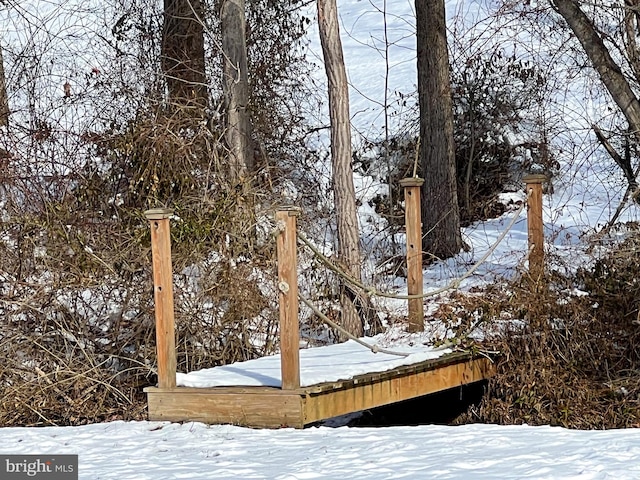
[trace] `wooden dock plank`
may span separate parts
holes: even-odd
[[[248,393],[212,392],[213,389],[201,389],[207,391],[202,392],[194,391],[199,389],[189,389],[163,390],[155,388],[146,389],[149,407],[149,420],[156,421],[197,421],[213,424],[231,424],[267,428],[276,428],[288,426],[302,429],[303,423],[302,398],[300,394],[282,394],[273,392],[265,393]]]

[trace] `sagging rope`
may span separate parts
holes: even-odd
[[[324,256],[306,237],[301,231],[297,230],[297,238],[305,245],[332,271],[353,285],[360,288],[369,295],[395,299],[419,299],[437,295],[449,290],[458,289],[463,281],[474,273],[496,249],[517,221],[526,204],[524,201],[515,212],[507,226],[486,253],[462,276],[453,280],[446,286],[426,294],[406,295],[391,294],[379,291],[372,287],[367,286],[347,273]],[[337,330],[353,341],[375,353],[384,353],[397,356],[407,357],[410,353],[389,350],[368,343],[355,336],[330,319],[323,313],[308,299],[298,292],[299,299],[329,326]],[[454,339],[446,342],[433,350],[440,350],[453,347],[459,343]],[[468,330],[467,334],[475,328],[479,321]],[[279,226],[275,231],[282,231],[283,226]],[[530,196],[531,190],[527,194]]]
[[[298,292],[299,299],[317,315],[323,321],[333,328],[339,331],[348,338],[370,350],[374,353],[383,353],[398,356],[407,357],[410,353],[392,351],[380,347],[376,345],[372,345],[355,336],[335,322],[330,319],[315,306],[311,301]]]
[[[395,295],[379,291],[372,287],[368,287],[345,272],[333,263],[326,257],[306,238],[302,232],[298,231],[298,238],[331,270],[355,286],[360,288],[370,295],[375,295],[387,298],[407,299],[424,298],[436,295],[445,291],[459,288],[462,281],[470,276],[494,251],[515,224],[525,206],[525,202],[517,209],[506,228],[487,252],[462,276],[452,281],[449,285],[428,293],[420,295]],[[397,356],[408,357],[408,353],[389,350],[368,343],[355,336],[335,322],[317,308],[310,300],[298,292],[299,299],[316,315],[329,326],[337,330],[346,337],[375,353],[384,353]],[[449,339],[433,350],[440,350],[456,346],[458,341]],[[480,322],[477,322],[467,331],[468,335]]]
[[[453,280],[447,285],[438,289],[422,294],[404,295],[394,294],[380,291],[371,286],[367,286],[352,276],[336,265],[319,251],[306,237],[303,233],[297,230],[297,238],[315,254],[325,266],[349,283],[361,289],[369,296],[377,296],[385,298],[407,300],[428,298],[450,290],[457,290],[462,282],[476,271],[496,249],[511,229],[514,226],[526,204],[524,201],[516,211],[505,229],[489,249],[465,274],[458,278]]]
[[[370,344],[355,336],[335,322],[330,319],[321,311],[307,298],[298,292],[299,299],[317,315],[324,322],[331,327],[339,331],[348,338],[354,341],[360,345],[370,350],[374,353],[383,353],[391,355],[406,357],[411,353],[393,351],[374,345]],[[442,343],[437,347],[432,348],[431,351],[439,351],[458,346],[460,342],[455,338],[453,339],[448,339]],[[468,335],[480,322],[479,320],[468,329],[464,336]]]

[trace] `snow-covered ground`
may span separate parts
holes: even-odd
[[[197,423],[174,424],[151,422],[115,422],[77,427],[15,428],[0,429],[0,440],[3,454],[79,454],[79,478],[89,480],[234,479],[266,479],[270,480],[337,479],[488,479],[631,479],[640,477],[640,430],[573,431],[555,427],[505,426],[488,425],[396,427],[384,428],[312,428],[305,430],[254,430],[232,426],[208,426]]]
[[[403,478],[476,479],[522,478],[553,479],[640,478],[640,431],[576,431],[547,427],[471,425],[457,427],[435,426],[378,428],[312,428],[301,431],[290,430],[262,431],[229,426],[206,426],[198,423],[174,424],[143,422],[117,422],[76,427],[0,428],[1,453],[6,454],[79,454],[80,479],[195,479],[256,478],[271,479],[356,478],[379,479]],[[383,6],[388,3],[389,65],[389,105],[399,98],[395,92],[409,93],[415,89],[415,78],[412,1],[342,0],[337,3],[341,13],[346,62],[352,86],[352,112],[357,132],[381,135],[385,74]],[[576,162],[561,161],[562,174],[555,182],[555,194],[545,197],[547,250],[572,268],[589,260],[584,255],[584,234],[606,223],[617,206],[625,187],[621,175],[596,156]],[[515,213],[515,207],[498,219],[470,226],[462,232],[471,250],[443,263],[435,264],[425,271],[425,285],[433,290],[464,274],[489,249]],[[527,247],[525,214],[523,210],[502,243],[464,284],[463,288],[513,275],[525,260]],[[263,384],[278,385],[279,366],[273,357],[260,360],[264,370],[252,371],[239,364],[219,370],[223,377],[235,369],[235,373]],[[343,376],[332,361],[322,363],[315,357],[311,363],[319,367],[302,380],[306,384]],[[455,12],[467,12],[476,23],[489,2],[459,1],[447,1],[450,16]],[[385,359],[363,349],[350,358],[350,364]],[[625,209],[621,220],[639,220],[637,205]],[[388,308],[406,309],[404,301],[387,302]],[[429,349],[421,345],[413,349],[415,355],[429,355]],[[364,179],[358,179],[359,192],[366,196]],[[346,376],[360,373],[353,364]],[[579,111],[579,105],[567,105],[567,111]],[[511,198],[522,201],[524,194],[514,193]],[[250,383],[224,378],[223,383]],[[398,291],[402,294],[405,285],[398,283]],[[352,343],[338,348],[352,349]],[[303,352],[303,366],[307,355],[315,354]],[[367,363],[366,370],[378,368]],[[403,361],[395,356],[391,362]]]

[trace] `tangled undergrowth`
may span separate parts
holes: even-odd
[[[637,261],[640,244],[640,236],[635,234],[587,270],[582,270],[572,279],[563,278],[556,274],[550,274],[536,282],[525,278],[503,290],[494,289],[482,297],[466,301],[465,309],[494,326],[489,347],[501,352],[497,367],[498,373],[489,383],[488,391],[480,405],[473,407],[455,423],[484,422],[503,424],[555,425],[581,429],[640,427],[640,267]]]
[[[2,223],[5,241],[0,242],[2,256],[0,314],[0,426],[73,425],[119,419],[146,419],[146,399],[143,388],[156,383],[156,350],[150,250],[147,226],[142,218],[135,228],[101,222],[77,224],[57,211],[51,225],[42,217],[33,217],[32,229],[26,235],[24,218]],[[256,254],[240,263],[218,248],[205,257],[177,242],[174,254],[174,287],[178,371],[188,371],[261,356],[275,349],[277,314],[270,293],[259,290],[257,272],[272,269],[272,258]],[[172,230],[178,239],[193,217],[185,215],[184,222],[174,221]],[[55,226],[61,225],[59,237]]]
[[[188,128],[189,122],[181,117],[156,117],[152,121],[143,119],[123,134],[91,138],[87,147],[96,154],[54,176],[30,174],[30,156],[17,152],[4,169],[0,192],[2,211],[0,222],[0,426],[35,425],[73,425],[117,419],[141,419],[147,417],[144,387],[156,384],[156,357],[149,225],[143,214],[144,209],[163,205],[166,198],[175,213],[171,224],[178,371],[188,371],[256,357],[275,351],[277,318],[276,295],[262,277],[275,269],[273,241],[257,226],[258,213],[264,220],[274,207],[263,193],[261,207],[243,208],[255,192],[237,190],[211,172],[218,172],[217,144],[209,131]],[[0,141],[13,139],[5,132]]]

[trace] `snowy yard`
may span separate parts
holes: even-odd
[[[236,479],[298,480],[309,479],[475,479],[623,479],[640,478],[640,430],[608,431],[575,431],[551,427],[469,425],[457,427],[437,426],[374,428],[313,428],[305,430],[254,430],[230,426],[208,426],[196,423],[170,424],[147,422],[115,422],[78,427],[8,428],[0,430],[2,454],[79,454],[79,478],[87,480]]]

